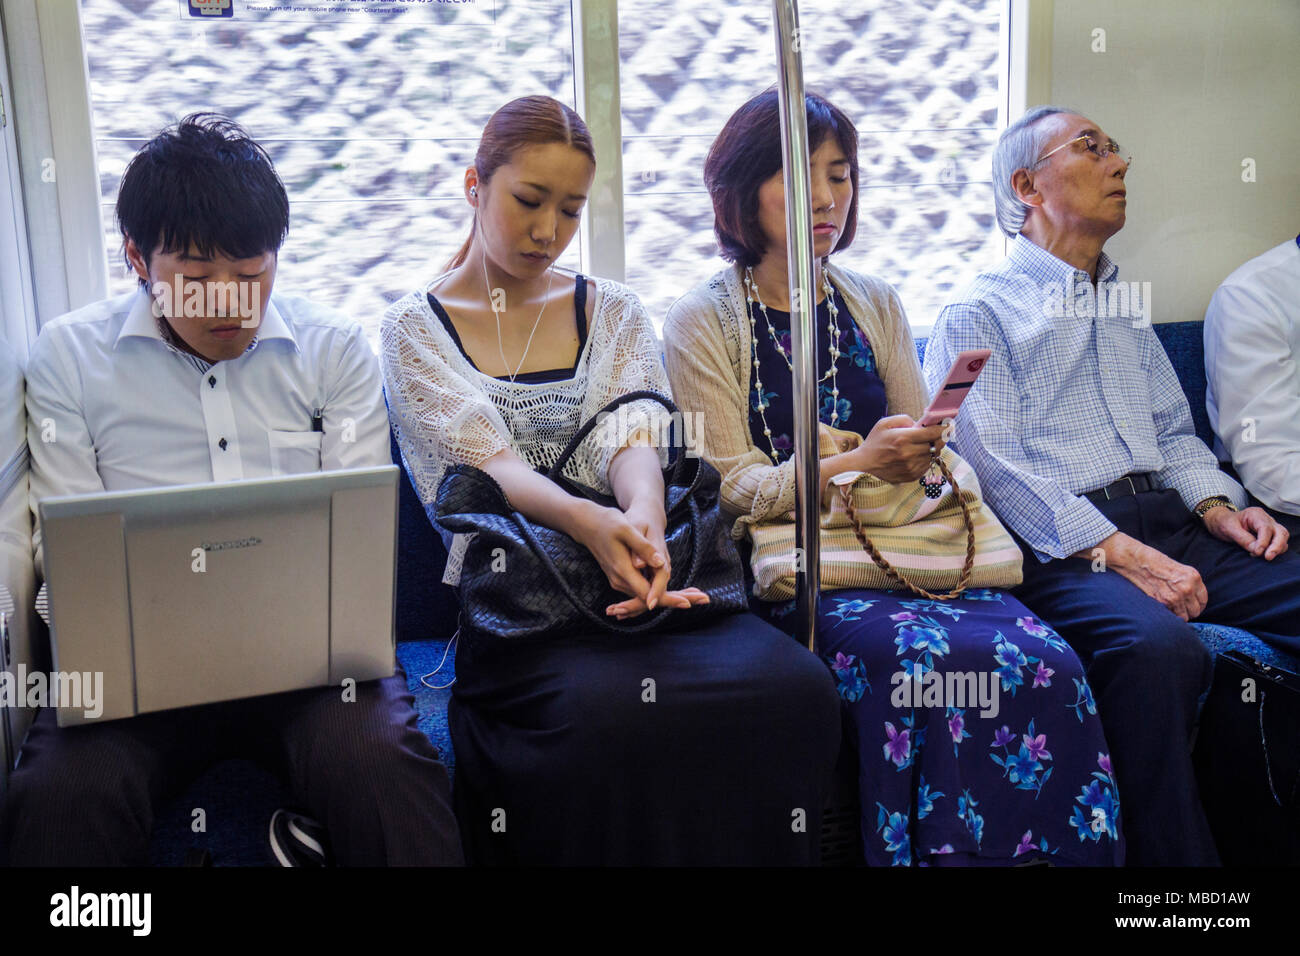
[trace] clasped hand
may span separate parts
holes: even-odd
[[[1249,507],[1237,513],[1225,507],[1215,507],[1206,512],[1202,520],[1210,533],[1221,540],[1238,545],[1254,556],[1271,560],[1288,549],[1289,531],[1260,507]]]
[[[590,551],[602,568],[612,589],[630,596],[628,600],[609,605],[605,614],[620,620],[636,616],[661,605],[677,608],[685,608],[709,603],[708,595],[695,587],[671,591],[667,587],[671,574],[671,565],[665,538],[666,521],[662,501],[634,502],[625,512],[616,507],[594,506],[583,526],[580,542]]]

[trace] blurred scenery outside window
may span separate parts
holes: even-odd
[[[544,92],[574,107],[572,43],[569,0],[472,0],[455,4],[398,2],[299,3],[234,0],[231,17],[193,17],[187,0],[81,0],[112,295],[131,290],[135,283],[123,263],[113,208],[122,172],[134,153],[158,130],[190,112],[212,110],[230,115],[266,148],[286,186],[291,203],[290,233],[281,254],[275,290],[309,297],[360,321],[377,347],[379,322],[388,303],[433,278],[467,236],[472,215],[463,193],[463,170],[471,164],[481,130],[494,109],[517,96]],[[580,264],[577,238],[558,264],[574,270]]]
[[[897,287],[913,328],[928,329],[948,297],[1004,253],[993,215],[990,161],[998,134],[1000,0],[799,0],[800,40],[806,90],[820,93],[846,113],[859,131],[860,191],[859,222],[854,243],[835,257],[841,265],[878,276]],[[777,70],[770,1],[702,2],[695,0],[619,0],[627,281],[645,301],[658,326],[675,298],[726,265],[716,254],[712,207],[701,177],[705,156],[726,119],[750,97],[777,83]]]
[[[363,323],[374,343],[385,305],[436,275],[467,234],[471,217],[461,186],[484,123],[497,107],[517,96],[544,92],[574,107],[573,39],[570,0],[465,0],[455,3],[373,0],[292,3],[266,0],[81,0],[112,295],[135,287],[122,261],[113,208],[121,175],[132,154],[156,131],[194,110],[229,114],[268,149],[291,199],[291,232],[282,251],[277,290],[311,297]],[[823,93],[851,117],[860,131],[861,195],[857,240],[837,260],[897,286],[914,327],[927,328],[948,296],[1003,252],[992,214],[989,157],[997,132],[1001,0],[874,0],[869,4],[800,0],[806,88]],[[642,297],[658,329],[672,300],[719,268],[710,203],[702,183],[703,158],[727,116],[777,78],[768,0],[619,0],[627,283]],[[575,239],[559,264],[579,268],[579,241]],[[195,16],[196,5],[232,14]]]

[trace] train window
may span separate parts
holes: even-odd
[[[230,114],[267,146],[291,193],[292,225],[277,285],[337,307],[364,324],[374,341],[385,303],[440,267],[458,246],[470,223],[459,185],[484,123],[495,108],[515,96],[544,92],[575,106],[574,20],[570,0],[475,0],[456,4],[382,0],[354,4],[248,0],[232,5],[206,0],[81,0],[111,294],[132,287],[119,256],[112,206],[124,164],[152,132],[192,110],[212,109]],[[886,0],[859,14],[829,0],[801,0],[805,84],[844,108],[859,127],[861,174],[859,237],[840,261],[896,284],[916,330],[926,330],[951,291],[1004,251],[992,218],[989,157],[996,138],[1005,0]],[[620,0],[618,7],[623,161],[625,280],[642,296],[658,326],[673,298],[720,267],[701,172],[706,151],[727,116],[748,97],[772,84],[776,76],[770,7],[732,0],[703,4],[688,0]],[[576,269],[582,258],[579,238],[560,262]]]
[[[914,329],[927,330],[952,291],[1003,256],[1004,245],[993,218],[990,160],[997,133],[1004,0],[880,0],[871,4],[847,4],[834,0],[800,0],[800,39],[806,89],[821,93],[847,113],[860,131],[860,217],[856,240],[838,259],[849,267],[878,275],[898,287]],[[658,321],[677,296],[721,267],[712,231],[713,211],[701,177],[706,152],[728,116],[746,100],[777,80],[770,4],[687,0],[619,0],[627,279]]]
[[[362,322],[374,342],[385,304],[441,268],[467,234],[470,219],[461,184],[483,126],[494,109],[516,96],[543,92],[574,106],[573,42],[569,0],[483,0],[461,3],[370,2],[357,4],[241,0],[237,8],[211,0],[81,0],[112,294],[132,288],[122,262],[112,208],[122,172],[133,153],[158,129],[195,110],[220,110],[244,125],[272,156],[291,197],[291,232],[282,253],[277,288],[311,297]],[[576,241],[559,263],[577,269],[580,250]]]

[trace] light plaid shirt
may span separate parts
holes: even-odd
[[[979,275],[966,291],[942,310],[927,347],[923,371],[933,393],[941,384],[958,352],[988,347],[993,353],[956,419],[952,445],[976,470],[986,500],[1002,520],[1034,549],[1042,562],[1090,548],[1117,530],[1083,495],[1131,473],[1149,473],[1157,487],[1176,489],[1189,509],[1209,496],[1224,495],[1240,508],[1247,504],[1242,487],[1221,471],[1212,452],[1195,435],[1189,406],[1171,364],[1145,315],[1140,283],[1119,283],[1117,265],[1102,253],[1095,290],[1089,276],[1018,235],[1001,265]]]

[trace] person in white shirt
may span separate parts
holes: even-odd
[[[124,173],[116,205],[127,260],[141,280],[136,292],[90,305],[45,324],[33,349],[27,372],[28,442],[32,457],[31,508],[46,496],[251,478],[392,463],[379,366],[358,324],[303,300],[272,295],[278,251],[288,231],[289,200],[267,154],[235,124],[215,114],[194,114],[143,146]],[[391,678],[359,684],[354,702],[328,687],[143,715],[93,726],[59,729],[49,707],[34,722],[11,780],[3,840],[13,865],[146,864],[155,808],[213,760],[231,752],[246,752],[280,771],[297,803],[315,819],[277,814],[271,845],[282,863],[326,860],[311,841],[344,865],[455,864],[463,861],[445,767],[421,732],[401,668]],[[213,640],[221,640],[221,622],[213,622]],[[36,532],[37,564],[42,560],[39,526]]]
[[[1221,460],[1230,458],[1245,488],[1296,536],[1300,534],[1300,238],[1296,236],[1244,264],[1227,277],[1214,294],[1207,309],[1203,329],[1207,383],[1206,406],[1216,436],[1215,449]]]

